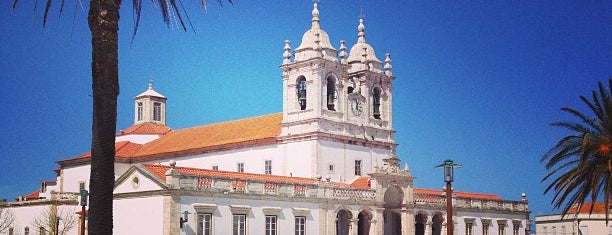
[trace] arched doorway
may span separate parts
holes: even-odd
[[[336,234],[339,235],[349,235],[350,225],[350,223],[352,218],[352,214],[350,211],[346,210],[342,210],[338,211],[336,221]]]
[[[432,235],[441,235],[443,217],[441,212],[436,212],[433,217],[432,220]]]
[[[427,222],[427,215],[425,212],[419,211],[415,217],[415,235],[425,235],[425,230]]]
[[[361,211],[358,216],[358,235],[369,235],[370,227],[371,223],[371,219],[372,217],[370,213],[366,211]]]
[[[384,235],[401,235],[402,226],[401,221],[401,206],[403,199],[404,192],[397,186],[392,186],[386,189],[384,196],[385,208],[383,215],[384,221]]]

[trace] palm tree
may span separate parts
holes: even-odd
[[[563,215],[567,214],[568,210],[574,206],[581,208],[585,202],[594,202],[602,198],[606,209],[612,207],[612,79],[608,79],[608,87],[599,81],[599,90],[593,91],[591,100],[584,96],[579,97],[587,105],[594,116],[589,116],[575,109],[569,108],[560,109],[578,118],[579,122],[564,121],[551,123],[552,126],[562,127],[571,130],[572,134],[564,137],[544,155],[541,161],[546,163],[546,167],[549,172],[542,181],[552,180],[544,192],[554,191],[553,204],[555,208],[563,208]],[[609,210],[605,210],[606,224],[609,220]],[[590,206],[590,214],[593,210],[593,206]]]
[[[90,6],[88,14],[88,23],[92,38],[92,62],[91,67],[92,73],[93,110],[90,182],[89,212],[88,233],[105,235],[112,234],[113,228],[113,219],[112,215],[113,205],[114,170],[115,149],[114,145],[115,141],[117,110],[117,99],[119,92],[118,67],[118,25],[121,0],[90,0]],[[157,5],[161,11],[164,22],[168,25],[174,20],[178,21],[186,32],[185,24],[181,13],[185,14],[189,23],[189,19],[180,0],[151,0],[153,4]],[[133,10],[136,18],[132,40],[137,31],[142,4],[142,0],[132,0]],[[46,23],[49,10],[53,0],[47,0],[45,7],[43,19],[43,28]],[[199,0],[205,9],[207,0]],[[60,10],[61,14],[65,0],[61,0]],[[13,9],[15,8],[19,0],[14,0]],[[180,4],[181,11],[176,3]],[[230,4],[233,0],[227,0]],[[221,4],[221,0],[216,0]]]

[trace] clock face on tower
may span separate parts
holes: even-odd
[[[362,104],[360,100],[355,98],[356,99],[351,99],[350,104],[351,102],[351,107],[352,113],[356,116],[360,116],[362,113],[363,109]]]

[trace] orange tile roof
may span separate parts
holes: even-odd
[[[478,199],[482,200],[486,200],[503,201],[503,200],[500,196],[492,194],[479,193],[467,192],[460,192],[457,191],[453,192],[456,197],[465,198]],[[446,193],[441,190],[429,189],[418,188],[414,188],[414,193],[416,194],[433,195],[439,196],[445,194],[443,193]]]
[[[591,210],[591,206],[593,206],[592,214],[593,213],[598,214],[602,214],[606,212],[605,204],[602,202],[598,202],[592,203],[594,202],[587,202],[589,203],[584,203],[582,207],[580,208],[579,213],[589,213]],[[575,213],[579,210],[578,209],[577,205],[568,210],[567,214],[571,214]]]
[[[359,177],[350,184],[352,187],[366,189],[370,189],[370,183],[369,181],[370,177]]]
[[[262,174],[246,173],[226,171],[183,167],[177,167],[174,169],[178,170],[180,174],[215,178],[238,179],[271,182],[295,184],[306,184],[311,185],[317,182],[315,179],[307,178],[295,177],[281,176]],[[170,168],[170,166],[162,165],[142,164],[145,168],[156,176],[161,180],[165,182],[166,178],[166,173]],[[339,184],[343,186],[347,184]]]
[[[138,144],[127,141],[122,141],[115,143],[115,152],[117,158],[128,158],[137,152],[142,146],[141,144]],[[59,162],[64,162],[74,160],[91,158],[91,152],[88,152],[72,158],[61,160],[57,161]]]
[[[24,196],[25,200],[34,200],[39,199],[40,195],[39,197],[39,191],[34,191],[36,192],[33,192],[29,194]]]
[[[267,115],[237,120],[172,131],[155,140],[144,145],[133,157],[154,156],[181,153],[187,153],[194,151],[227,147],[244,144],[267,142],[276,142],[281,130],[282,113]]]
[[[131,134],[160,134],[162,135],[167,133],[171,131],[171,130],[172,129],[165,125],[150,123],[145,123],[143,124],[135,125],[128,128],[117,133],[117,136],[119,136]]]

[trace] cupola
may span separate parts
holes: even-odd
[[[167,98],[153,89],[153,83],[149,81],[148,89],[135,97],[135,112],[134,125],[146,123],[152,123],[164,125],[166,124],[166,102]]]
[[[362,17],[359,21],[358,32],[358,37],[357,42],[351,49],[349,53],[348,62],[351,66],[350,72],[356,72],[360,71],[367,70],[375,72],[382,72],[382,65],[381,61],[377,59],[375,52],[371,45],[366,42],[365,35],[365,28]]]
[[[303,61],[308,60],[314,58],[323,58],[332,61],[337,61],[338,51],[331,45],[328,34],[323,30],[320,27],[318,4],[315,1],[312,13],[312,24],[311,29],[307,30],[304,34],[300,46],[295,49],[295,61]]]

